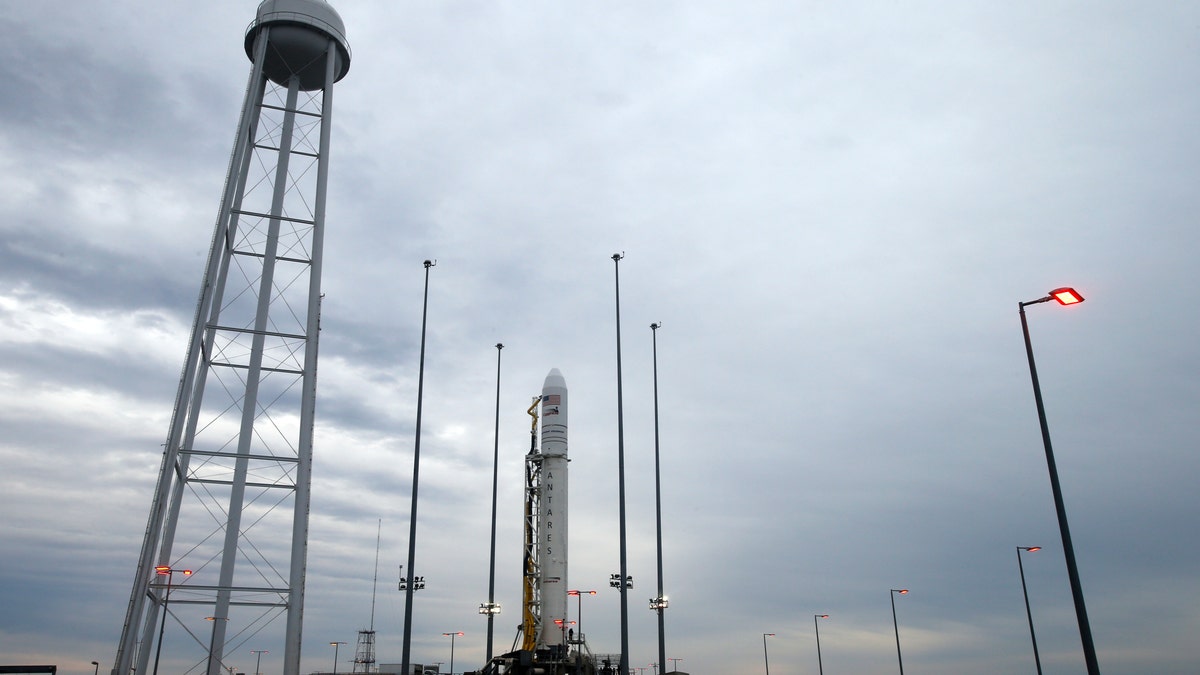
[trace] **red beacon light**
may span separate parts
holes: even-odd
[[[1071,305],[1081,303],[1085,299],[1074,289],[1069,287],[1065,287],[1054,290],[1050,292],[1051,297],[1062,305]]]

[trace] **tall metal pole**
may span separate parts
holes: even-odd
[[[495,612],[495,585],[498,481],[499,445],[500,396],[501,392],[500,382],[501,376],[501,352],[504,346],[501,342],[495,345],[497,352],[496,399],[494,441],[494,457],[492,491],[491,518],[491,536],[487,614],[486,657],[485,664],[490,664],[493,657],[493,628]]]
[[[445,632],[441,635],[451,637],[451,647],[450,670],[450,675],[454,675],[454,662],[455,640],[456,636],[461,636],[465,634],[461,631],[456,632]]]
[[[167,578],[167,586],[164,598],[162,614],[153,670],[153,675],[157,675],[163,640],[165,629],[165,625],[169,600],[172,584],[174,570],[168,570],[166,574]]]
[[[654,427],[655,467],[657,556],[657,600],[656,604],[658,635],[658,663],[666,666],[665,647],[665,625],[664,612],[667,606],[664,593],[662,524],[659,417],[657,364],[657,330],[661,325],[660,321],[649,325],[652,331]]]
[[[823,675],[823,667],[821,653],[819,633],[819,619],[828,617],[830,615],[824,614],[822,615],[814,615],[814,623],[819,669],[819,675]]]
[[[1027,305],[1036,304],[1053,300],[1053,295],[1037,300],[1019,303],[1019,312],[1046,458],[1067,567],[1087,669],[1088,675],[1099,675],[1099,668],[1084,599],[1057,470],[1038,378],[1025,311]]]
[[[619,263],[624,254],[613,254],[615,274],[617,382],[619,505],[620,611],[621,641],[620,670],[622,674],[628,673],[629,630],[628,621],[628,582],[626,522],[623,423],[623,403],[621,346]]]
[[[335,652],[333,664],[333,675],[336,675],[337,671],[338,652],[341,644],[347,644],[344,642],[340,642],[337,641],[329,643],[335,647]]]
[[[770,636],[776,635],[772,633],[764,633],[763,636],[764,663],[765,669],[765,675],[769,675],[769,661],[767,647],[767,642],[766,638]]]
[[[1021,554],[1021,550],[1030,551],[1040,550],[1039,547],[1023,547],[1017,546],[1016,550],[1025,605],[1035,659],[1036,668],[1038,675],[1042,675],[1042,671],[1031,612]]]
[[[897,650],[900,675],[904,673],[898,628],[898,622],[896,617],[895,600],[896,593],[906,594],[908,589],[891,589],[890,595],[895,635]]]
[[[578,597],[577,606],[577,619],[576,623],[578,627],[578,636],[581,641],[585,639],[582,627],[582,595],[597,595],[597,590],[588,590],[574,589],[567,592],[568,597],[573,596]]]
[[[423,262],[425,270],[418,385],[412,482],[408,555],[407,559],[410,578],[405,586],[405,612],[402,651],[402,672],[409,673],[410,667],[413,599],[416,584],[415,567],[415,549],[417,517],[419,470],[423,392],[424,368],[426,345],[427,311],[428,305],[429,269],[437,263],[428,259]]]

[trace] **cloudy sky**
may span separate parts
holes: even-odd
[[[483,662],[487,573],[497,342],[503,342],[497,653],[510,646],[520,617],[521,492],[529,403],[552,366],[562,370],[571,393],[571,587],[600,590],[582,609],[593,651],[619,650],[619,598],[606,581],[618,569],[616,348],[613,253],[620,253],[630,574],[631,666],[655,662],[653,428],[650,322],[658,321],[668,658],[695,674],[761,673],[765,632],[774,675],[817,672],[812,615],[819,612],[826,673],[892,673],[897,666],[888,589],[911,588],[896,608],[906,667],[925,674],[1026,673],[1034,670],[1014,547],[1042,545],[1024,564],[1045,673],[1085,672],[1016,307],[1069,284],[1088,298],[1082,306],[1031,306],[1030,325],[1100,666],[1106,674],[1194,674],[1200,661],[1200,460],[1196,447],[1200,140],[1200,4],[1172,2],[546,2],[340,0],[354,61],[335,99],[303,672],[331,667],[330,641],[346,641],[341,664],[370,618],[377,524],[382,523],[376,620],[379,662],[399,662],[404,601],[394,582],[406,554],[424,258],[432,258],[417,565],[427,580],[414,615],[413,661],[450,661],[444,631],[465,631],[454,653],[458,671]],[[249,67],[241,42],[257,2],[66,2],[0,2],[0,350],[0,662],[57,663],[64,674],[109,669],[117,646]],[[261,670],[278,673],[282,649],[272,649]],[[251,643],[230,661],[252,671]]]

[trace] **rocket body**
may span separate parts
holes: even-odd
[[[541,399],[541,438],[542,472],[538,516],[541,615],[542,619],[542,634],[538,640],[539,646],[563,645],[567,637],[568,543],[568,459],[567,455],[568,407],[568,393],[562,373],[555,367],[545,378]]]

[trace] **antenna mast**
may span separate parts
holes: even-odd
[[[375,672],[375,638],[374,621],[378,575],[378,569],[381,534],[381,518],[377,524],[377,540],[369,630],[359,631],[353,673],[370,673]]]

